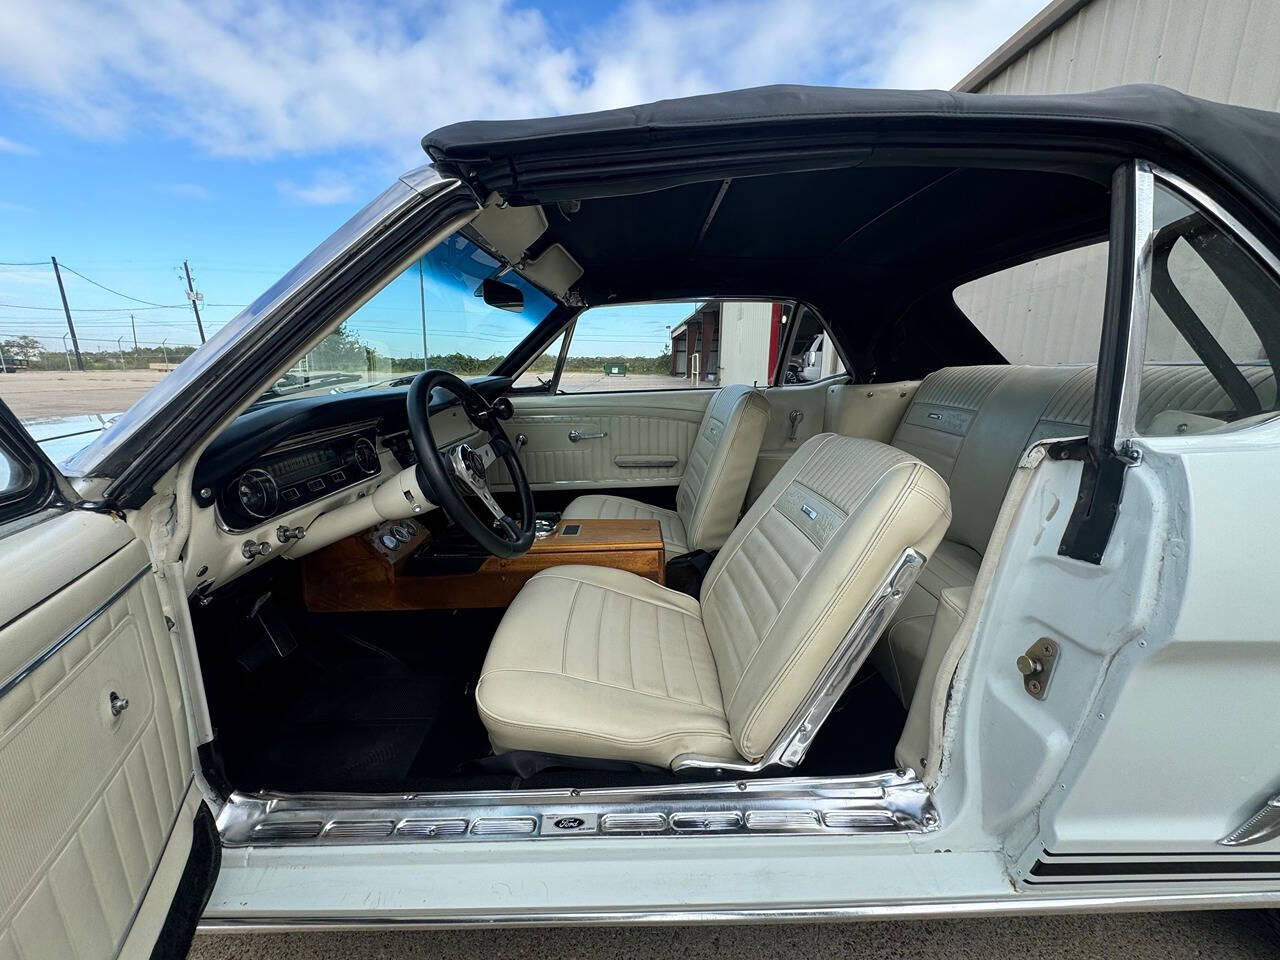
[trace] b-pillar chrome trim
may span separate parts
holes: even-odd
[[[815,736],[840,699],[903,598],[917,578],[926,558],[913,547],[904,551],[857,618],[807,695],[765,754],[759,760],[736,762],[714,757],[691,754],[680,755],[671,763],[674,771],[713,770],[729,773],[755,773],[775,766],[794,768],[802,761]]]
[[[402,795],[319,794],[233,794],[217,818],[224,847],[569,839],[792,834],[825,835],[924,833],[939,829],[939,816],[930,794],[910,769],[854,777],[745,780],[633,788],[572,789]]]

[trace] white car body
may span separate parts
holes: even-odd
[[[219,782],[218,741],[193,616],[210,596],[252,573],[386,523],[433,512],[416,472],[379,436],[374,472],[295,509],[236,526],[214,488],[203,489],[201,458],[273,382],[389,278],[482,215],[505,209],[455,178],[447,149],[436,166],[406,174],[58,471],[0,406],[0,447],[32,480],[2,501],[0,547],[0,901],[0,956],[146,956],[157,942],[183,944],[195,922],[218,931],[400,926],[757,921],[1280,906],[1280,807],[1275,799],[1280,673],[1270,556],[1280,533],[1271,487],[1280,463],[1280,420],[1271,409],[1208,429],[1160,436],[1140,432],[1137,411],[1150,287],[1154,192],[1174,190],[1274,276],[1280,261],[1258,224],[1270,222],[1202,168],[1173,174],[1154,156],[1125,153],[1111,180],[1111,236],[1132,255],[1115,257],[1097,385],[1084,396],[1110,418],[1086,420],[1089,436],[1038,436],[1027,445],[1000,497],[993,530],[921,708],[925,751],[911,768],[808,777],[784,761],[764,771],[725,763],[719,779],[637,786],[468,791],[272,791]],[[571,422],[567,463],[602,419],[634,419],[636,405],[653,404],[673,435],[703,415],[708,393],[559,396],[551,389],[515,399],[515,423],[534,452]],[[847,383],[783,384],[781,370],[764,393],[774,411],[757,469],[771,477],[805,438],[820,431],[832,388],[859,399],[897,398],[890,436],[914,390],[852,369]],[[516,203],[484,237],[517,273],[580,310],[572,256],[534,255]],[[471,435],[459,405],[430,404],[428,422],[452,444]],[[962,101],[977,129],[1021,108],[974,97]],[[938,114],[888,94],[884,109],[933,130]],[[608,487],[599,477],[569,481],[532,466],[537,489]],[[1068,123],[1081,104],[1048,98],[1025,109],[1037,125],[1059,108]],[[808,348],[804,379],[822,371],[831,328]],[[378,397],[353,391],[323,401],[360,404],[362,430]],[[1125,92],[1099,96],[1099,109],[1136,110]],[[841,122],[866,135],[866,114],[856,102]],[[720,158],[712,181],[728,183],[741,160]],[[968,416],[954,395],[936,419]],[[964,140],[969,127],[938,132],[942,146]]]

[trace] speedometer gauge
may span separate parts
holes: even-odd
[[[236,494],[239,505],[249,516],[259,519],[268,518],[276,512],[278,501],[278,491],[274,479],[266,471],[254,468],[247,471],[239,477],[236,483]]]

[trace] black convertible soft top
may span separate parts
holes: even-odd
[[[797,156],[810,151],[813,168],[853,163],[921,143],[945,144],[953,149],[1006,147],[1012,155],[1051,157],[1065,148],[1144,157],[1184,173],[1207,172],[1246,205],[1272,236],[1280,236],[1280,113],[1217,104],[1154,85],[1133,85],[1080,94],[1023,96],[780,85],[678,99],[594,113],[527,120],[462,122],[439,128],[422,139],[423,146],[440,172],[465,179],[482,195],[494,190],[521,203],[635,192],[697,179],[700,168],[741,175],[768,172],[784,162],[794,170]]]

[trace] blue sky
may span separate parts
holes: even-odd
[[[574,112],[773,82],[948,88],[1039,10],[1045,0],[724,0],[526,3],[513,0],[361,4],[280,0],[105,0],[99,3],[7,0],[0,48],[0,339],[27,332],[57,341],[65,331],[49,256],[114,292],[67,273],[67,294],[85,346],[129,336],[132,309],[141,341],[195,342],[195,324],[185,300],[181,264],[187,258],[206,301],[207,329],[217,329],[401,172],[425,161],[417,140],[430,129],[455,120]]]

